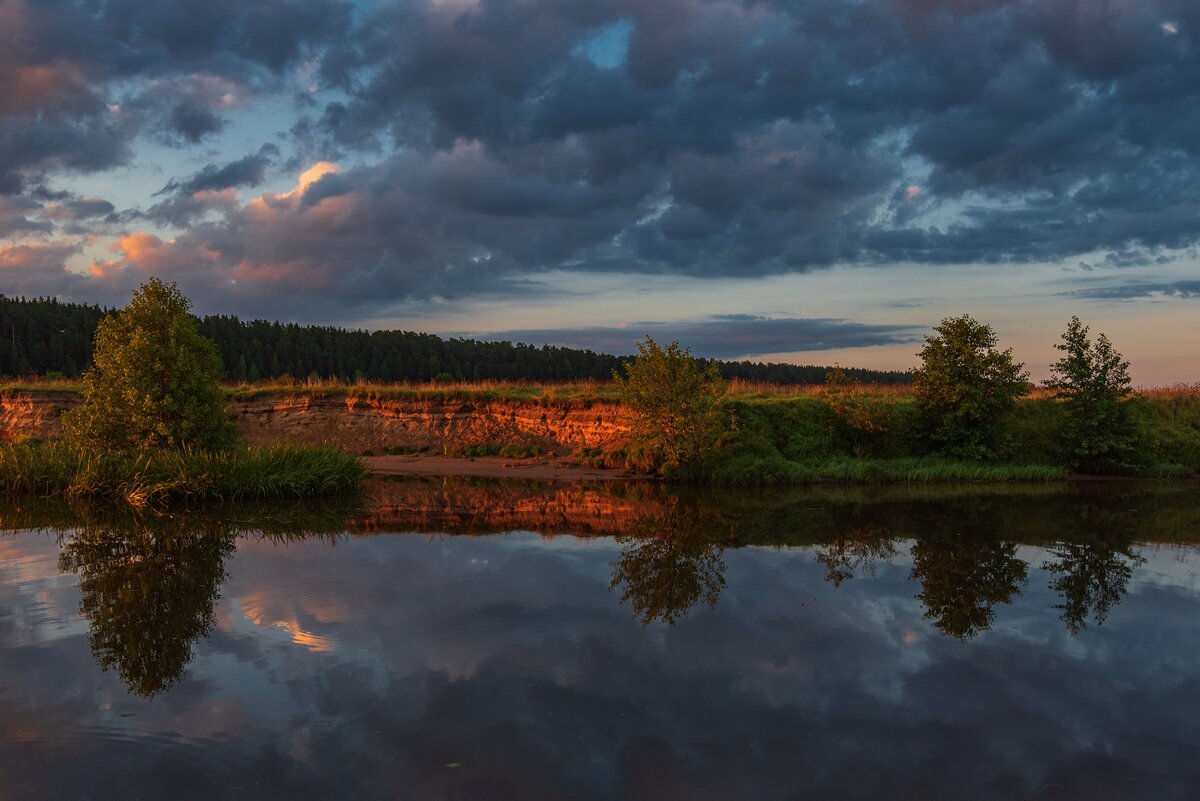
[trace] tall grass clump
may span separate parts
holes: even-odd
[[[0,446],[0,486],[9,493],[29,493],[45,496],[60,496],[67,499],[125,503],[138,508],[221,501],[263,500],[335,495],[355,491],[365,472],[358,458],[332,448],[284,444],[262,447],[242,447],[219,451],[192,449],[159,449],[142,452],[96,451],[68,441],[48,442],[24,441]]]

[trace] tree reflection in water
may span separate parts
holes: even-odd
[[[209,633],[215,621],[214,604],[225,576],[224,561],[234,551],[235,532],[218,521],[194,521],[182,516],[148,516],[124,519],[123,525],[92,524],[83,526],[63,542],[60,558],[61,571],[78,573],[82,614],[89,620],[91,652],[104,670],[114,667],[131,692],[149,698],[171,687],[181,678],[192,655],[192,643]]]
[[[1063,602],[1055,607],[1061,611],[1061,617],[1071,634],[1075,635],[1085,628],[1089,614],[1097,626],[1102,625],[1113,606],[1120,603],[1135,567],[1145,562],[1144,558],[1134,553],[1129,542],[1118,534],[1091,534],[1087,540],[1057,543],[1048,549],[1054,558],[1046,561],[1042,566],[1052,577],[1049,587],[1061,594]]]
[[[114,668],[131,692],[149,698],[169,689],[182,678],[195,642],[209,634],[215,622],[214,606],[226,576],[225,561],[234,551],[237,537],[250,535],[277,541],[339,536],[346,528],[348,517],[359,508],[354,498],[324,499],[318,504],[244,504],[201,513],[142,513],[94,507],[50,507],[24,510],[12,518],[30,528],[46,528],[60,532],[59,571],[78,574],[82,614],[89,622],[91,651],[102,669]]]
[[[645,625],[658,620],[670,624],[687,615],[701,600],[714,609],[722,589],[726,586],[724,550],[731,533],[731,526],[720,516],[675,499],[664,511],[638,519],[629,534],[618,539],[623,546],[618,561],[614,563],[610,591],[623,586],[621,601],[631,603],[636,617]]]
[[[838,533],[834,541],[816,552],[816,560],[825,567],[825,577],[836,589],[844,580],[854,577],[855,571],[863,571],[873,576],[876,563],[890,561],[897,553],[895,541],[886,527],[875,525],[867,525]]]
[[[925,607],[924,617],[933,621],[934,626],[948,635],[965,640],[990,627],[994,618],[994,606],[1011,603],[1027,579],[1028,565],[1016,555],[1017,543],[998,539],[977,533],[937,532],[916,540],[912,547],[913,566],[910,578],[921,581],[923,590],[917,595]]]

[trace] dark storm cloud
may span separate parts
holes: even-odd
[[[0,188],[10,192],[21,185],[21,176],[104,170],[130,160],[134,138],[144,130],[162,130],[191,143],[221,128],[223,120],[211,97],[194,89],[217,82],[246,91],[278,81],[284,69],[346,33],[351,20],[351,4],[337,0],[270,0],[248,4],[229,0],[176,0],[149,4],[136,1],[35,3],[24,0],[0,0]]]
[[[636,343],[648,335],[661,343],[675,340],[685,344],[698,356],[727,359],[751,355],[860,347],[919,341],[920,337],[914,327],[895,325],[873,325],[834,319],[810,319],[772,318],[755,315],[736,314],[715,316],[705,320],[672,323],[658,322],[639,322],[620,327],[593,327],[500,331],[480,335],[487,339],[588,348],[607,353],[628,354],[636,351]]]
[[[224,164],[210,164],[183,180],[171,179],[155,196],[168,196],[144,213],[138,215],[160,223],[183,227],[212,210],[234,211],[236,205],[235,198],[225,195],[224,190],[258,186],[265,180],[267,170],[279,153],[278,147],[269,143],[262,146],[258,152]]]
[[[312,158],[398,147],[400,154],[336,178],[339,196],[361,214],[355,225],[322,232],[305,225],[314,262],[338,252],[342,300],[353,304],[367,291],[412,297],[469,292],[479,282],[547,268],[751,276],[847,263],[943,263],[1060,261],[1099,250],[1163,252],[1193,245],[1200,236],[1200,48],[1195,47],[1200,11],[1182,0],[1100,8],[1087,0],[1054,0],[1034,6],[1003,0],[866,3],[751,4],[674,0],[650,4],[613,0],[566,4],[474,2],[383,2],[366,12],[352,40],[329,51],[320,75],[344,92],[293,129]],[[263,234],[239,219],[210,235],[224,248],[258,247]],[[587,50],[606,35],[623,58],[611,67],[591,61]]]
[[[1200,297],[1200,280],[1180,280],[1178,281],[1138,281],[1106,286],[1091,287],[1064,293],[1072,297],[1103,300],[1123,300],[1154,297],[1174,297],[1188,299]]]
[[[223,120],[209,108],[190,100],[186,100],[173,107],[169,116],[169,123],[171,130],[187,141],[193,143],[199,142],[207,135],[220,131],[224,124]]]
[[[189,201],[182,187],[211,178],[211,190],[255,185],[260,162],[244,161],[169,180],[176,192],[150,216],[189,230],[171,246],[170,263],[194,263],[194,287],[217,299],[238,272],[238,299],[279,297],[347,309],[411,298],[452,297],[549,269],[753,277],[839,264],[1060,262],[1099,252],[1169,254],[1200,242],[1200,10],[1192,0],[1098,3],[1094,0],[929,0],[769,2],[722,0],[384,1],[357,11],[334,0],[239,3],[233,0],[36,5],[0,0],[0,30],[12,32],[0,56],[0,192],[64,172],[101,170],[128,161],[142,134],[185,147],[220,136],[230,112],[294,90],[299,72],[324,92],[305,97],[284,162],[298,174],[318,160],[348,159],[357,166],[306,188],[304,202],[249,208]],[[218,174],[237,165],[248,177]]]

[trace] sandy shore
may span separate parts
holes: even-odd
[[[369,473],[376,475],[423,475],[470,476],[496,478],[518,478],[571,481],[585,480],[594,481],[619,481],[648,478],[624,471],[590,468],[554,460],[528,460],[493,457],[459,458],[430,455],[408,456],[381,456],[361,457]]]

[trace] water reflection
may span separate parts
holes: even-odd
[[[1011,604],[1028,578],[1028,564],[1016,556],[1017,543],[996,539],[974,532],[935,531],[916,541],[912,547],[913,564],[911,578],[921,583],[921,591],[917,596],[925,606],[925,615],[941,632],[960,639],[968,639],[991,626],[995,616],[995,607],[1000,604]]]
[[[412,530],[486,532],[491,524],[585,535],[612,534],[620,546],[607,585],[643,624],[676,624],[701,605],[715,610],[726,585],[726,549],[750,545],[809,546],[829,586],[836,589],[855,576],[874,576],[877,566],[912,559],[909,574],[925,617],[938,632],[967,641],[994,626],[999,609],[1012,605],[1027,585],[1031,565],[1019,552],[1019,544],[1041,545],[1044,557],[1037,562],[1057,598],[1054,608],[1070,634],[1103,624],[1124,597],[1137,566],[1145,561],[1132,544],[1149,519],[1130,498],[1105,493],[1064,504],[1054,496],[1029,492],[1015,505],[1008,496],[962,495],[945,504],[920,494],[867,503],[855,492],[775,496],[672,494],[657,486],[594,486],[482,483],[465,481],[391,483],[385,502],[226,508],[207,513],[142,515],[51,504],[0,504],[0,528],[47,528],[60,536],[59,570],[78,575],[81,614],[88,624],[92,654],[103,670],[114,669],[132,693],[150,698],[179,683],[198,643],[212,631],[228,560],[240,535],[276,540],[339,536],[344,531]],[[1194,536],[1195,505],[1154,506],[1180,516],[1168,528],[1177,539]]]
[[[1103,624],[1112,608],[1121,602],[1135,567],[1145,562],[1144,558],[1134,552],[1132,545],[1118,534],[1102,534],[1088,532],[1083,540],[1057,543],[1048,548],[1053,558],[1045,561],[1041,567],[1053,577],[1049,586],[1061,595],[1063,601],[1055,607],[1061,611],[1061,618],[1073,636],[1085,628],[1089,615],[1097,626]]]
[[[489,518],[440,484],[360,526],[375,533],[277,544],[279,528],[321,530],[285,509],[258,518],[244,510],[154,519],[62,516],[49,536],[21,532],[0,537],[0,775],[17,796],[98,799],[380,798],[799,799],[953,798],[968,801],[1053,797],[1114,801],[1148,798],[1190,801],[1200,778],[1193,752],[1200,725],[1186,699],[1200,694],[1200,594],[1190,553],[1135,544],[1159,529],[1168,543],[1197,542],[1199,501],[1185,494],[1161,504],[1142,498],[976,498],[879,497],[837,492],[732,498],[546,488],[484,492],[509,526],[578,519],[580,536],[543,536],[525,531],[487,537]],[[334,532],[360,525],[352,508],[326,519]],[[32,513],[9,515],[0,504],[0,524],[38,524]]]
[[[236,534],[222,522],[175,515],[129,516],[118,524],[89,523],[65,538],[59,560],[61,571],[79,574],[80,610],[89,623],[91,651],[102,669],[115,668],[131,692],[149,698],[177,683],[192,655],[192,643],[211,632],[214,622],[214,605],[225,577],[224,561],[234,551]]]
[[[215,606],[227,574],[224,563],[235,552],[237,538],[249,536],[278,542],[337,537],[359,508],[355,499],[343,499],[324,504],[259,505],[249,504],[200,512],[138,512],[124,508],[59,504],[44,500],[0,505],[0,522],[7,526],[54,532],[59,541],[58,567],[61,573],[78,575],[79,611],[88,624],[91,653],[102,670],[114,669],[130,692],[149,699],[178,684],[193,656],[193,646],[212,631],[215,621]]]
[[[896,541],[887,528],[877,525],[868,525],[850,529],[837,531],[831,543],[817,550],[816,560],[825,566],[825,580],[838,588],[846,579],[853,578],[856,571],[872,576],[878,562],[890,562],[897,554]]]
[[[636,616],[646,625],[657,620],[672,624],[702,601],[714,609],[721,592],[726,587],[724,553],[725,545],[731,538],[732,525],[716,513],[676,500],[661,512],[636,518],[628,534],[617,538],[623,547],[614,567],[609,590],[622,589],[621,601],[630,603]]]

